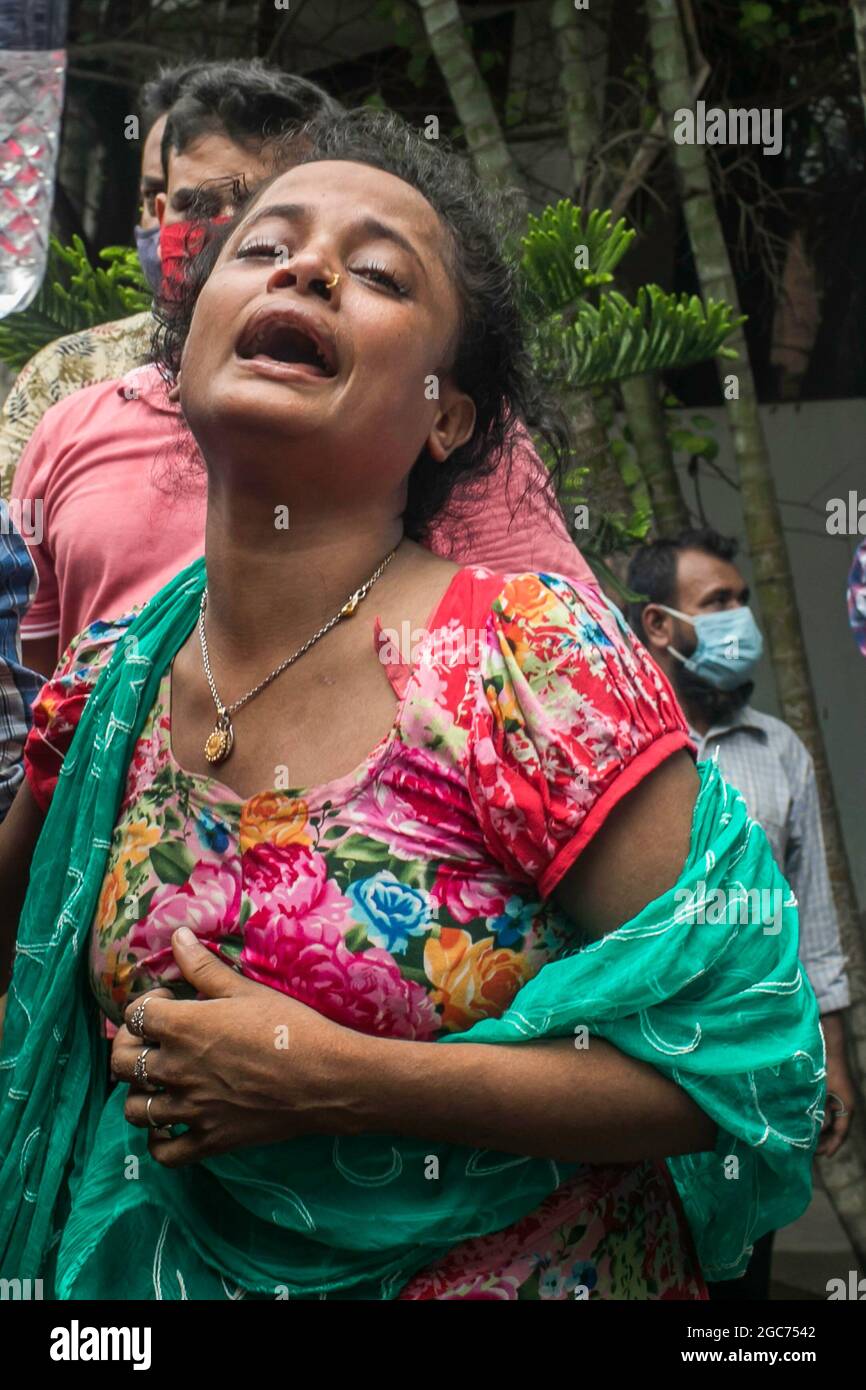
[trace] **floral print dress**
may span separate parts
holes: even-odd
[[[429,1041],[504,1012],[520,987],[548,961],[581,945],[576,929],[550,895],[621,797],[671,754],[689,744],[686,725],[664,677],[597,589],[553,575],[498,575],[466,568],[455,575],[409,663],[376,621],[375,642],[399,701],[391,730],[357,769],[318,788],[273,787],[243,801],[216,778],[185,772],[171,752],[169,667],[135,746],[91,933],[90,981],[111,1037],[131,996],[160,984],[190,994],[173,961],[170,935],[182,924],[245,975],[300,1000],[343,1025],[374,1035]],[[698,1299],[707,1297],[681,1207],[664,1163],[584,1167],[523,1220],[496,1234],[463,1243],[405,1287],[400,1298],[565,1298]],[[134,614],[95,623],[76,637],[36,699],[24,771],[38,803],[46,810],[84,703]]]

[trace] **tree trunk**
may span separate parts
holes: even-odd
[[[572,0],[551,0],[550,24],[559,58],[560,83],[565,99],[566,130],[572,169],[572,176],[575,200],[581,202],[586,184],[590,155],[600,136],[599,113],[593,89],[589,65],[585,59],[582,45],[585,39],[585,31],[580,28],[581,17],[575,11]]]
[[[666,430],[663,406],[659,397],[659,381],[656,373],[624,379],[619,385],[640,469],[648,490],[656,536],[672,537],[689,525],[689,517],[678,479]]]
[[[674,517],[688,518],[667,438],[663,412],[658,400],[658,376],[652,372],[646,376],[621,382],[620,387],[640,471],[648,488],[657,528],[661,534],[669,534]],[[552,0],[550,20],[560,62],[560,83],[565,96],[568,139],[572,162],[573,183],[576,190],[585,189],[589,184],[588,167],[591,154],[601,135],[599,107],[595,97],[590,68],[583,49],[587,34],[586,26],[579,22],[571,0]],[[626,486],[614,488],[612,480],[597,479],[595,491],[603,495],[610,492],[625,499],[626,516],[631,513],[631,499]],[[604,453],[596,457],[595,470],[610,468],[622,477],[608,445]],[[655,514],[656,499],[662,508],[663,517]],[[589,410],[593,403],[588,396]]]
[[[592,531],[596,531],[604,515],[614,511],[631,512],[631,499],[611,449],[606,427],[596,411],[591,390],[570,390],[564,400],[575,437],[576,468],[586,467],[590,470],[585,478],[574,477],[574,486],[566,478],[560,498],[569,526],[574,526],[575,506],[580,502],[587,504]],[[584,58],[582,43],[585,39],[585,29],[581,30],[572,0],[551,0],[550,23],[559,59],[559,80],[565,99],[566,128],[571,159],[574,196],[579,199],[586,182],[590,155],[600,136],[599,116],[588,62]]]
[[[866,976],[863,947],[856,924],[856,903],[809,674],[792,577],[746,343],[741,329],[727,341],[740,355],[736,364],[717,358],[721,381],[738,378],[738,399],[729,399],[731,388],[724,390],[739,472],[746,532],[783,716],[803,740],[814,760],[821,805],[828,866],[848,964],[852,1003],[845,1020],[856,1080],[862,1094],[866,1065]],[[703,295],[726,300],[739,312],[738,293],[713,196],[710,173],[702,146],[676,143],[670,138],[676,111],[692,108],[692,85],[677,0],[647,0],[648,29],[660,102],[671,153],[678,171],[685,219]],[[866,1255],[866,1147],[861,1123],[854,1128],[843,1155],[819,1166],[839,1217],[861,1261]]]
[[[417,0],[431,50],[447,84],[476,167],[489,181],[520,187],[521,181],[504,138],[486,83],[464,32],[463,21],[456,0]]]
[[[574,526],[574,506],[580,502],[588,506],[591,532],[597,530],[606,514],[622,513],[627,518],[631,512],[631,498],[625,482],[612,456],[606,428],[596,412],[591,388],[565,390],[561,396],[561,402],[570,422],[574,446],[574,467],[565,479],[560,498],[569,526]],[[574,473],[581,468],[589,468],[587,478],[579,480]]]
[[[485,82],[464,33],[459,10],[454,0],[418,0],[432,51],[441,70],[464,129],[475,167],[480,177],[489,183],[504,182],[520,185],[520,177],[510,155]],[[595,412],[591,391],[565,391],[560,398],[572,428],[576,463],[564,481],[559,497],[568,525],[573,527],[575,504],[586,503],[593,528],[599,524],[605,511],[630,511],[630,498],[611,454],[606,431]],[[582,485],[575,468],[586,466],[591,471]]]
[[[866,112],[866,0],[851,0],[851,5],[858,59],[861,95]]]

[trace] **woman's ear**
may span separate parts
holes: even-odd
[[[441,381],[440,386],[439,408],[430,429],[427,441],[428,451],[436,462],[443,462],[458,447],[470,438],[474,430],[476,414],[475,405],[469,396],[459,390],[453,382]]]

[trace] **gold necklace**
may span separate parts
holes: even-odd
[[[201,601],[198,628],[205,672],[217,712],[216,723],[204,746],[204,754],[210,764],[220,764],[228,758],[234,745],[234,732],[230,716],[255,696],[304,654],[342,619],[352,616],[356,609],[396,554],[396,547],[385,558],[366,582],[350,596],[337,613],[296,651],[244,696],[228,707],[223,704],[217,692],[210,665],[204,626],[208,589],[204,589]]]

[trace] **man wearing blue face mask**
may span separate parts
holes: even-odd
[[[800,960],[818,998],[827,1051],[828,1103],[819,1153],[831,1157],[844,1142],[856,1098],[846,1062],[842,1013],[849,1003],[849,988],[825,858],[816,782],[811,755],[786,723],[752,708],[753,677],[763,650],[762,636],[749,606],[749,588],[734,562],[738,544],[707,527],[643,546],[632,556],[627,583],[642,599],[629,605],[629,622],[673,685],[688,720],[700,759],[716,759],[726,780],[742,792],[751,816],[765,829],[779,867],[799,900]],[[709,1287],[713,1299],[767,1299],[773,1234],[759,1241],[744,1278]]]

